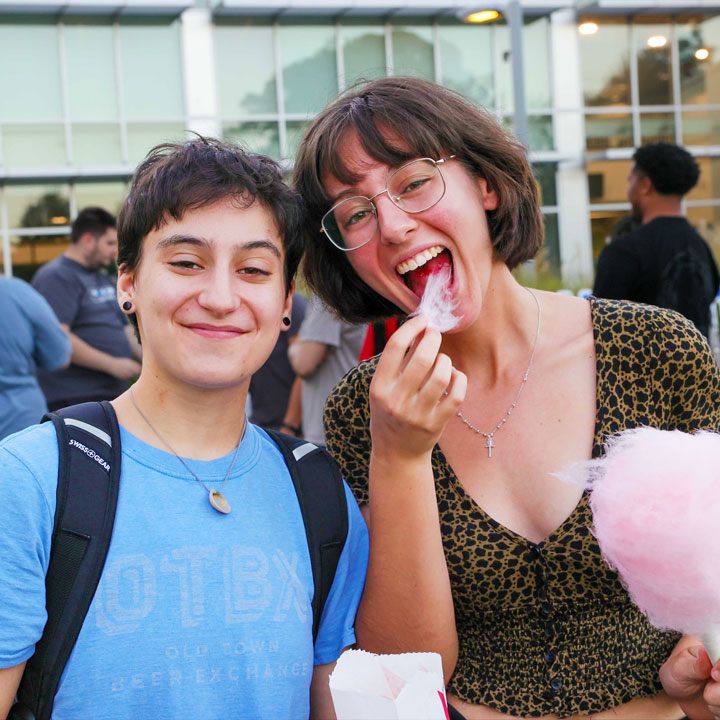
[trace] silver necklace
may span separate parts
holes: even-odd
[[[514,399],[510,407],[500,421],[491,432],[487,433],[474,426],[458,409],[457,415],[468,428],[478,434],[486,438],[486,447],[488,450],[488,457],[492,458],[492,450],[495,446],[494,436],[503,426],[507,422],[516,406],[521,393],[528,379],[537,345],[541,327],[541,308],[538,300],[535,294],[527,288],[525,288],[533,298],[536,304],[537,310],[537,326],[535,338],[532,348],[529,362],[521,383]]]
[[[154,427],[140,409],[135,400],[132,387],[130,390],[130,396],[132,403],[137,411],[153,432],[169,450],[173,453],[186,469],[208,492],[208,499],[212,507],[217,511],[224,514],[230,513],[231,507],[228,501],[221,492],[225,487],[234,465],[238,454],[240,445],[245,433],[247,422],[247,417],[245,416],[241,433],[229,468],[222,484],[220,490],[210,489],[187,464],[183,459],[161,435]]]

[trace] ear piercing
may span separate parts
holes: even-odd
[[[129,312],[132,308],[132,302],[128,301],[125,301],[122,305],[122,309],[127,312]]]
[[[289,327],[291,324],[291,320],[288,316],[284,316],[282,320],[283,324],[285,327]]]

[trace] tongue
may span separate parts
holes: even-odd
[[[449,251],[443,251],[420,267],[405,274],[405,279],[408,286],[418,297],[422,297],[429,278],[430,276],[447,268],[448,274],[451,269],[451,261]]]

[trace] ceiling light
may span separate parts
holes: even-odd
[[[598,25],[593,22],[585,22],[580,24],[578,28],[579,33],[583,35],[592,35],[598,32]]]
[[[647,45],[651,48],[656,49],[665,47],[667,43],[667,38],[663,35],[655,35],[648,38]]]
[[[702,61],[708,59],[710,54],[708,48],[701,47],[696,50],[694,55],[697,60]]]
[[[500,13],[496,10],[483,10],[474,12],[464,17],[464,21],[470,23],[484,23],[494,21],[501,17]]]

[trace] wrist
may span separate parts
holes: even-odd
[[[280,426],[281,430],[287,431],[295,435],[300,435],[301,431],[301,427],[299,426],[293,425],[287,422],[283,421]]]
[[[676,700],[681,709],[689,720],[714,720],[715,717],[709,709],[707,704],[703,699],[701,693],[699,697],[689,700]]]

